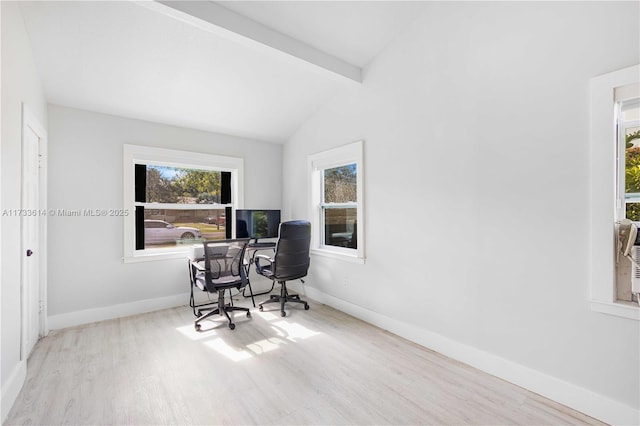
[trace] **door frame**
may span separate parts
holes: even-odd
[[[21,147],[22,168],[20,188],[21,194],[21,208],[24,201],[24,186],[25,140],[28,130],[32,131],[39,137],[38,150],[39,157],[38,206],[39,230],[38,241],[39,249],[36,258],[38,263],[40,311],[39,316],[39,335],[44,336],[48,335],[47,306],[47,198],[47,132],[44,127],[25,103],[22,103],[22,124]],[[30,354],[26,352],[27,339],[27,331],[26,327],[29,305],[24,294],[25,242],[24,231],[21,224],[20,236],[21,240],[21,278],[20,282],[21,296],[21,335],[20,360],[26,360]]]

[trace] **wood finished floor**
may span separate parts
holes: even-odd
[[[38,342],[28,362],[28,378],[5,423],[9,425],[93,425],[198,424],[385,425],[416,424],[461,425],[531,425],[602,424],[592,418],[463,364],[452,360],[326,306],[309,300],[311,308],[308,312],[292,306],[286,319],[279,316],[279,311],[260,312],[254,308],[250,320],[240,313],[236,314],[236,329],[231,331],[221,317],[203,324],[203,332],[195,333],[192,313],[187,306],[55,331]],[[277,309],[277,305],[265,305],[266,309]]]

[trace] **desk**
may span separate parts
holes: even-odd
[[[249,243],[247,247],[249,249],[257,250],[266,249],[275,249],[276,243],[274,242],[255,242],[253,243]]]
[[[257,252],[263,250],[275,250],[276,242],[264,242],[260,243],[256,242],[255,243],[251,243],[247,245],[247,250],[250,254],[249,255],[249,268],[253,264]]]
[[[276,242],[256,242],[247,244],[243,265],[245,269],[248,282],[247,285],[250,291],[249,295],[246,294],[246,286],[242,292],[243,297],[247,298],[251,297],[253,306],[256,307],[254,297],[256,295],[261,295],[270,293],[274,286],[273,282],[271,289],[266,292],[255,294],[253,293],[249,277],[251,266],[254,262],[255,257],[257,252],[263,250],[274,250]],[[204,257],[194,257],[195,252],[188,259],[188,265],[191,288],[190,295],[190,304],[195,316],[199,316],[200,312],[199,308],[203,308],[218,304],[212,301],[212,302],[196,304],[194,296],[194,287],[196,287],[196,276],[197,272],[204,272]],[[224,259],[226,254],[225,250],[221,249],[220,254],[220,259]],[[195,246],[194,249],[199,248],[201,246]],[[201,249],[198,254],[203,254]],[[230,303],[233,303],[232,298]]]

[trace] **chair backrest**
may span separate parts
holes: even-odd
[[[279,237],[276,245],[273,265],[272,268],[274,278],[281,280],[292,280],[306,276],[310,262],[309,254],[311,234],[311,227],[310,222],[302,220],[282,222],[279,227]]]
[[[244,266],[245,252],[247,245],[250,240],[246,239],[235,239],[211,241],[204,242],[205,272],[205,285],[211,290],[223,286],[236,286],[239,288],[243,287],[248,283],[245,265]]]

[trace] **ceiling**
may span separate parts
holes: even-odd
[[[417,2],[269,2],[179,2],[83,1],[41,2],[20,2],[36,63],[48,102],[81,109],[279,143],[285,142],[303,122],[342,86],[359,84],[362,69],[401,31],[424,4]]]

